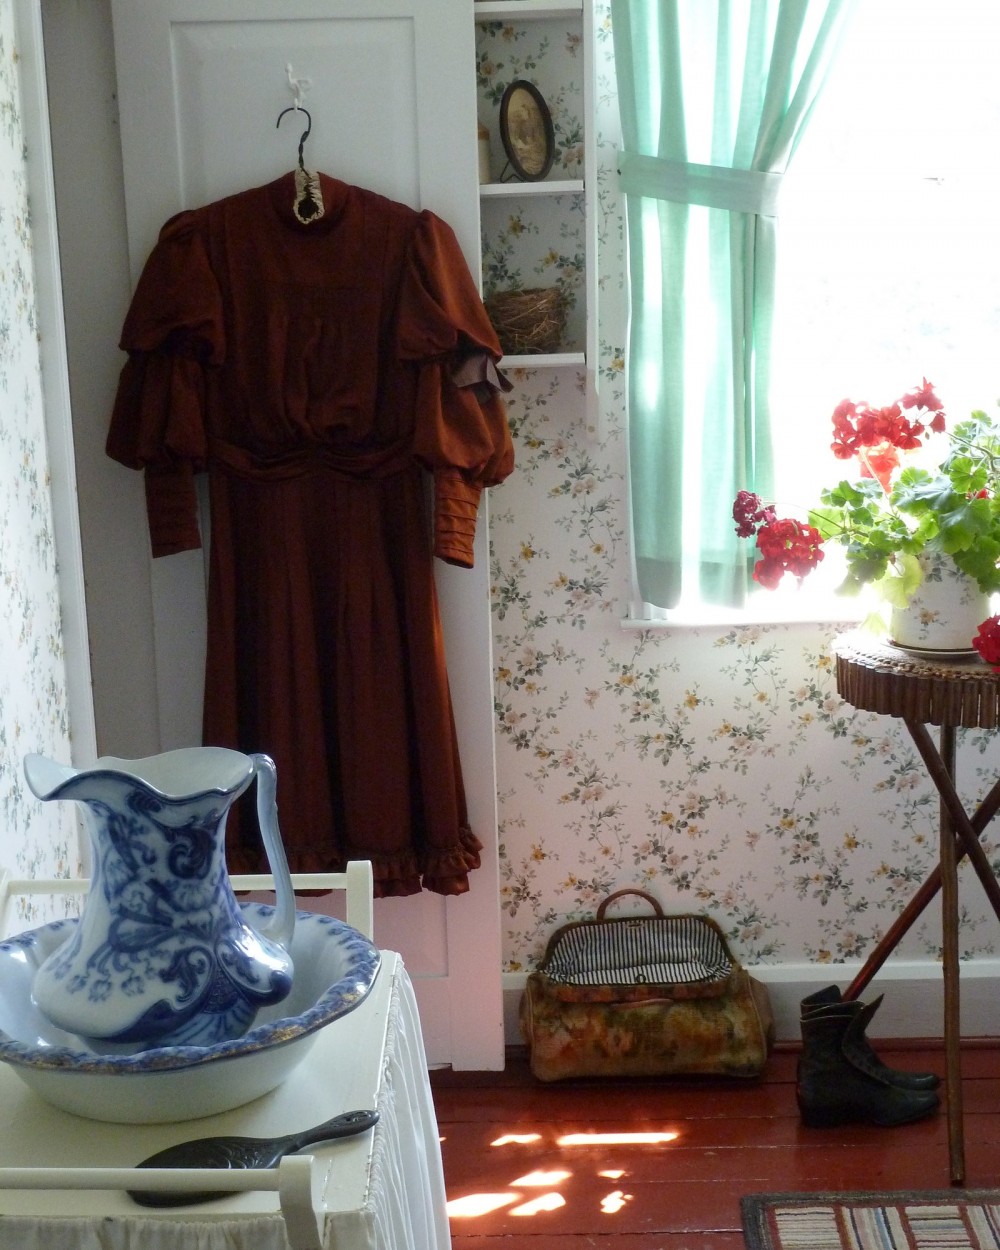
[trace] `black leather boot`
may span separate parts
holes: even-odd
[[[859,1012],[855,1003],[843,1001],[839,987],[832,985],[803,999],[800,1006],[802,1018],[846,1010],[855,1023],[851,1033],[856,1048],[867,1053],[868,1070],[879,1075],[885,1081],[903,1089],[932,1090],[940,1086],[940,1078],[932,1072],[914,1072],[890,1067],[884,1064],[873,1049],[865,1035],[868,1025],[881,1003],[883,996],[879,997],[870,1004],[863,1004]]]
[[[893,1072],[878,1061],[863,1038],[865,1003],[851,1002],[837,1005],[840,1010],[820,1009],[803,1014],[801,1022],[803,1049],[798,1063],[796,1095],[802,1121],[807,1127],[825,1127],[854,1122],[886,1126],[902,1125],[924,1117],[939,1108],[939,1097],[933,1090],[901,1088],[887,1079],[884,1072]]]

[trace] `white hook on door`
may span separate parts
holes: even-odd
[[[297,111],[302,108],[304,96],[313,83],[309,77],[295,77],[291,63],[286,63],[286,73],[289,85],[294,94],[294,107]]]

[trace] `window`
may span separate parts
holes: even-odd
[[[831,71],[788,169],[780,192],[771,387],[775,498],[783,511],[815,503],[821,486],[833,484],[845,469],[830,453],[830,413],[844,396],[887,404],[926,377],[933,381],[953,421],[1000,400],[1000,197],[1000,9],[990,0],[865,0],[855,8]],[[841,553],[835,546],[801,589],[790,578],[778,593],[755,588],[745,609],[730,613],[700,604],[691,567],[699,556],[694,528],[685,538],[683,596],[671,619],[817,619],[851,616],[852,604],[833,596]],[[698,405],[685,406],[685,421],[698,418]]]
[[[852,0],[757,0],[751,5],[701,0],[611,0],[623,138],[618,167],[627,205],[631,307],[628,368],[630,468],[634,562],[641,598],[670,609],[681,601],[686,545],[696,552],[691,571],[699,592],[712,603],[741,604],[745,598],[752,561],[727,516],[736,489],[751,484],[771,496],[770,348],[774,308],[776,196],[836,52]]]
[[[1000,147],[1000,8],[982,0],[883,0],[858,6],[808,132],[787,174],[780,212],[772,400],[777,494],[782,501],[811,503],[842,468],[831,456],[829,414],[842,397],[889,403],[926,376],[934,382],[953,422],[976,408],[990,409],[1000,398],[1000,167],[995,155]],[[822,582],[835,586],[833,566],[822,579],[813,574],[794,600],[816,598]],[[834,566],[840,549],[833,549],[824,563]]]

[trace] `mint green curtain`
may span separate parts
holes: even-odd
[[[631,312],[628,358],[629,454],[634,556],[640,598],[662,608],[677,607],[683,588],[710,603],[737,606],[745,601],[753,560],[748,544],[734,535],[730,507],[739,488],[773,497],[769,393],[776,257],[775,218],[781,180],[821,90],[854,0],[610,0],[623,138],[619,169],[626,200]]]

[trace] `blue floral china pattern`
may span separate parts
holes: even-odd
[[[191,748],[140,761],[100,760],[92,770],[72,771],[36,755],[27,757],[24,771],[36,796],[78,800],[86,815],[92,842],[93,876],[81,923],[37,971],[33,993],[39,1009],[57,1025],[105,1049],[118,1047],[124,1054],[151,1046],[210,1045],[242,1036],[252,1024],[261,1007],[284,1000],[292,987],[293,967],[288,947],[295,916],[290,881],[282,919],[266,932],[258,932],[244,919],[230,885],[224,858],[224,828],[229,807],[257,777],[261,825],[272,866],[284,857],[273,812],[274,769],[269,759],[216,748]]]
[[[53,922],[0,942],[0,1056],[40,1097],[75,1114],[114,1122],[152,1123],[201,1117],[239,1106],[275,1088],[301,1060],[318,1031],[352,1012],[371,992],[381,965],[381,953],[364,935],[337,918],[299,911],[292,946],[296,974],[287,1000],[261,1009],[255,1026],[240,1037],[207,1045],[184,1044],[152,1047],[132,1055],[89,1041],[56,1026],[39,1010],[31,991],[38,967],[71,939],[79,923],[72,919]],[[245,921],[255,929],[273,920],[273,907],[247,902],[239,907]]]

